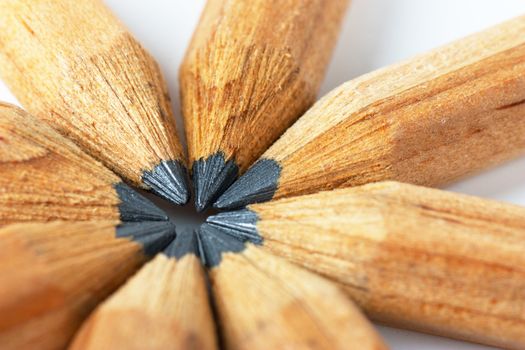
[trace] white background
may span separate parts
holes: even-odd
[[[354,0],[346,18],[338,45],[321,92],[323,94],[345,81],[386,65],[393,63],[521,14],[525,14],[525,0]],[[107,0],[108,4],[126,24],[142,43],[157,59],[169,84],[175,110],[179,115],[178,69],[205,0]],[[451,190],[525,205],[525,157],[448,187]],[[392,349],[406,350],[415,349],[490,349],[485,347],[422,334],[383,327],[378,328]],[[181,229],[189,228],[203,220],[203,216],[195,214],[190,206],[180,209],[168,209]],[[0,100],[16,103],[15,99],[0,81]],[[179,132],[183,131],[182,124],[178,115]]]

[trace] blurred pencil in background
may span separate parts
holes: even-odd
[[[178,234],[176,240],[144,267],[128,282],[105,302],[99,306],[86,322],[76,336],[71,349],[77,350],[84,349],[138,349],[217,349],[217,343],[214,325],[207,292],[205,274],[198,256],[196,235],[192,233]]]
[[[520,17],[399,64],[384,68],[343,84],[320,100],[271,147],[260,158],[251,169],[224,193],[214,206],[223,209],[239,208],[247,204],[336,188],[354,186],[376,181],[393,180],[428,186],[441,185],[523,154],[525,150],[525,46],[525,17]]]
[[[348,298],[334,285],[324,279],[259,249],[251,243],[246,244],[205,224],[201,227],[199,234],[206,264],[210,268],[209,274],[220,327],[226,347],[233,349],[341,349],[378,350],[387,348],[372,326]]]
[[[171,222],[156,222],[155,224],[163,229],[144,232],[138,223],[128,223],[125,230],[115,231],[115,221],[100,221],[98,222],[60,222],[15,224],[0,228],[0,343],[3,350],[36,349],[58,349],[66,346],[83,320],[95,306],[123,283],[147,258],[165,247],[175,235]],[[165,228],[170,230],[164,233],[158,233]]]
[[[272,252],[310,269],[339,283],[370,317],[383,323],[505,348],[521,349],[525,347],[525,265],[525,208],[449,192],[393,182],[383,182],[250,205],[244,210],[221,213],[207,219],[209,226],[238,238],[252,241]]]
[[[149,190],[177,204],[186,203],[189,197],[183,152],[177,136],[167,88],[156,62],[141,46],[121,23],[100,0],[84,0],[79,2],[64,0],[6,0],[0,2],[0,75],[20,102],[32,113],[58,130],[133,185]]]
[[[322,80],[337,38],[348,0],[321,0],[305,1],[283,0],[208,0],[180,70],[180,81],[183,111],[195,192],[195,204],[199,211],[204,210],[258,157],[313,103]]]

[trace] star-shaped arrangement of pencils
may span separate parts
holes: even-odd
[[[182,109],[188,143],[188,161],[178,139],[167,90],[158,65],[100,0],[1,0],[0,5],[0,75],[27,111],[0,103],[0,349],[95,349],[387,349],[366,317],[385,324],[512,349],[525,349],[525,208],[430,188],[452,181],[525,153],[525,17],[520,17],[416,57],[347,82],[314,102],[349,1],[345,0],[208,0],[180,71]],[[195,208],[201,212],[212,206],[222,211],[209,217],[197,232],[178,232],[166,214],[132,187],[149,191],[179,206],[191,200],[189,176],[193,181]]]

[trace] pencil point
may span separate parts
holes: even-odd
[[[223,153],[219,152],[205,159],[201,158],[193,163],[192,171],[195,193],[195,205],[198,212],[202,212],[235,181],[238,175],[238,167],[233,160],[226,161]]]
[[[164,251],[165,255],[171,258],[179,259],[188,254],[192,254],[198,256],[198,251],[197,234],[192,231],[184,231],[186,232],[179,233],[176,238]]]
[[[199,249],[201,253],[201,258],[204,265],[210,268],[219,265],[222,259],[222,254],[228,252],[239,252],[244,250],[245,246],[243,242],[235,238],[220,231],[216,228],[206,223],[200,226],[198,234],[199,244]]]
[[[171,221],[144,221],[142,222],[130,222],[121,224],[117,228],[117,237],[128,237],[141,244],[146,255],[152,256],[164,249],[171,242],[172,242],[176,235],[175,226]]]
[[[235,237],[236,238],[244,241],[248,240],[256,244],[262,244],[263,239],[258,233],[256,225],[259,219],[256,213],[248,209],[244,209],[236,211],[219,213],[219,214],[208,217],[206,223],[220,230],[220,231]]]
[[[278,185],[278,181],[281,173],[281,166],[277,161],[270,159],[261,159],[256,162],[249,170],[228,188],[218,199],[213,206],[218,209],[234,209],[243,207],[249,204],[262,202],[270,200],[274,195]]]
[[[121,202],[119,205],[120,219],[123,222],[159,221],[167,221],[169,216],[150,201],[127,185],[123,183],[117,183],[114,187]]]
[[[145,171],[142,178],[144,183],[151,188],[151,192],[165,199],[178,205],[183,205],[187,203],[189,199],[189,195],[187,177],[187,171],[185,166],[179,161],[162,161],[150,171]]]

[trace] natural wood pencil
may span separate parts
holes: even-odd
[[[393,180],[429,186],[440,185],[523,154],[525,149],[525,36],[525,16],[517,18],[402,63],[382,69],[346,83],[334,90],[317,103],[270,148],[250,170],[219,199],[215,206],[219,208],[235,208],[250,203],[385,180]]]
[[[213,294],[224,342],[228,349],[343,349],[347,350],[386,349],[385,345],[371,325],[351,301],[333,284],[320,277],[261,250],[252,244],[243,242],[223,233],[211,226],[204,224],[199,231],[201,247],[209,272]]]
[[[166,214],[159,209],[155,205],[123,183],[117,176],[98,162],[80,150],[77,146],[54,130],[22,110],[11,105],[0,103],[0,225],[17,222],[30,221],[69,220],[77,221],[92,220],[148,221],[157,220],[168,220]]]
[[[174,236],[174,230],[169,222],[153,222],[158,227],[149,233],[144,233],[140,223],[127,223],[127,231],[115,231],[115,221],[102,221],[100,222],[63,222],[15,224],[0,228],[0,343],[3,350],[40,349],[60,349],[66,346],[81,323],[93,308],[121,284],[151,255],[164,248]],[[139,231],[135,230],[135,225],[139,225]]]
[[[103,349],[153,350],[176,349],[217,349],[217,344],[214,325],[208,297],[204,271],[197,253],[197,242],[195,233],[177,234],[176,239],[165,251],[144,267],[126,284],[105,302],[99,306],[86,322],[76,336],[71,350],[90,349],[96,350]]]
[[[195,202],[198,210],[202,211],[209,205],[255,160],[313,103],[333,50],[343,17],[349,0],[318,0],[306,1],[284,0],[208,0],[180,70],[182,105],[195,190]]]
[[[237,237],[249,238],[275,253],[339,282],[372,318],[392,325],[509,348],[525,349],[525,219],[525,208],[443,191],[393,182],[384,182],[249,205],[245,210],[219,214],[208,219],[209,224]]]
[[[185,164],[182,149],[177,137],[169,96],[158,65],[100,0],[71,1],[67,0],[2,0],[0,7],[0,75],[21,103],[32,113],[58,130],[129,182],[155,193],[177,204],[185,203],[188,199]]]

